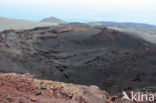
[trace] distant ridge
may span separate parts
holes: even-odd
[[[126,22],[120,22],[122,23],[118,22],[108,22],[102,21],[100,22],[89,22],[86,24],[93,26],[107,26],[116,27],[128,29],[133,29],[144,30],[148,29],[146,30],[155,30],[156,28],[156,26],[155,25],[140,23]]]
[[[53,17],[46,18],[40,21],[41,22],[36,22],[25,20],[16,19],[12,19],[1,17],[0,18],[0,31],[12,29],[18,30],[19,29],[31,29],[36,27],[49,26],[56,25],[54,26],[58,25],[63,24],[61,25],[66,24],[68,24],[74,26],[74,25],[76,26],[80,25],[87,26],[104,26],[109,27],[113,29],[120,29],[131,30],[135,30],[148,33],[154,35],[156,35],[156,26],[154,25],[146,24],[142,23],[138,23],[124,22],[123,23],[117,22],[107,22],[103,21],[99,22],[89,22],[85,23],[75,22],[66,22],[57,18]]]

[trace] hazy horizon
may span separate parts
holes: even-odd
[[[69,22],[82,22],[99,21],[103,21],[122,22],[126,22],[143,23],[152,24],[156,25],[156,14],[154,13],[156,10],[156,1],[152,0],[108,0],[110,1],[102,0],[84,0],[86,1],[80,0],[67,0],[69,1],[61,0],[10,0],[0,0],[0,5],[1,7],[0,12],[1,12],[0,16],[2,17],[20,19],[28,20],[32,21],[36,21],[36,22],[48,17],[55,17],[63,20]]]

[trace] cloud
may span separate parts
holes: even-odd
[[[0,0],[0,7],[1,17],[4,14],[9,16],[10,14],[9,15],[10,11],[15,17],[15,14],[29,15],[28,14],[32,16],[34,15],[42,17],[45,16],[54,16],[64,18],[76,18],[80,17],[85,19],[88,18],[96,18],[96,19],[100,18],[101,21],[103,18],[110,21],[120,20],[124,21],[127,19],[135,22],[135,20],[138,22],[145,22],[149,21],[152,22],[154,21],[156,25],[156,21],[153,20],[156,16],[155,12],[156,10],[156,0]],[[5,13],[2,11],[6,11]]]
[[[106,4],[111,5],[123,5],[121,6],[127,5],[125,6],[130,5],[145,6],[149,6],[155,4],[156,2],[155,0],[0,0],[1,3],[5,3],[9,4],[7,3],[14,4],[20,3],[25,4],[48,4],[46,5],[50,4],[54,4],[52,3],[57,4],[62,4],[60,3],[73,5],[77,4],[79,5],[80,4],[99,5],[108,5]]]
[[[62,7],[62,9],[69,9],[67,8],[74,9],[80,9],[80,10],[84,9],[89,11],[90,10],[95,11],[97,12],[101,10],[102,11],[107,11],[105,10],[112,11],[122,11],[127,10],[127,12],[129,12],[135,9],[137,11],[141,11],[141,10],[145,11],[150,12],[150,10],[154,11],[152,9],[156,10],[156,0],[0,0],[0,5],[17,5],[28,6],[40,7],[44,7],[44,8],[40,8],[42,9],[47,8],[45,7],[50,8],[52,9],[55,8]]]

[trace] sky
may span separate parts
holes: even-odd
[[[156,0],[0,0],[0,16],[3,17],[21,19],[36,21],[36,22],[48,17],[56,17],[63,20],[71,22],[75,22],[76,21],[80,22],[97,21],[106,21],[127,22],[131,22],[142,23],[155,24],[156,26]]]

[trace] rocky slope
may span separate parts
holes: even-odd
[[[101,89],[105,90],[112,95],[122,92],[124,90],[133,90],[146,87],[155,86],[156,80],[155,74],[156,74],[155,66],[156,62],[156,53],[155,45],[145,41],[128,33],[110,29],[98,27],[91,27],[86,25],[64,24],[64,25],[49,27],[40,27],[29,30],[9,30],[0,32],[0,72],[29,73],[33,75],[37,78],[64,82],[85,85],[98,85]]]
[[[110,97],[106,92],[99,89],[99,88],[95,86],[91,86],[89,87],[80,85],[68,84],[63,83],[59,82],[49,81],[36,79],[32,76],[29,74],[22,74],[24,75],[16,74],[2,74],[1,72],[0,77],[0,102],[3,103],[111,103]]]
[[[123,95],[122,93],[119,94],[115,96],[111,96],[107,93],[105,91],[101,90],[96,86],[87,86],[71,84],[66,84],[66,83],[50,81],[37,79],[35,78],[31,75],[27,73],[27,74],[4,73],[0,73],[0,103],[152,103],[150,102],[131,101],[124,99],[122,99]],[[125,93],[130,94],[130,90]],[[146,91],[146,93],[150,93],[148,92]],[[129,97],[131,96],[129,95],[128,95]]]

